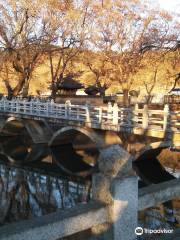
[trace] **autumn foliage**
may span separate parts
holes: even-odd
[[[46,67],[47,84],[50,88],[53,96],[57,95],[58,86],[66,75],[72,75],[77,77],[87,85],[92,84],[97,86],[101,95],[105,95],[107,89],[115,86],[125,92],[132,90],[137,84],[143,86],[149,96],[150,96],[159,78],[163,71],[163,76],[165,84],[171,80],[176,79],[172,77],[179,73],[179,41],[178,37],[179,25],[176,16],[172,16],[166,12],[155,9],[147,3],[146,4],[139,0],[120,1],[106,0],[99,1],[89,0],[77,1],[79,0],[34,0],[30,1],[24,0],[0,0],[0,69],[1,86],[4,86],[9,97],[20,95],[27,96],[31,91],[31,82],[32,80],[38,84],[43,77],[36,73],[42,66]],[[143,80],[138,82],[138,77]],[[163,63],[164,67],[162,72]]]

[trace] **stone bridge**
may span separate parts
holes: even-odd
[[[90,214],[96,217],[96,226],[90,223],[81,230],[92,228],[94,236],[103,235],[103,239],[128,240],[135,239],[134,229],[137,227],[137,211],[158,203],[168,201],[174,197],[180,196],[180,192],[174,191],[168,186],[163,186],[163,190],[162,194],[158,195],[155,202],[150,202],[150,196],[161,188],[160,181],[156,181],[156,177],[153,176],[155,167],[158,173],[162,175],[162,182],[167,181],[174,181],[174,177],[167,172],[155,158],[154,162],[144,160],[150,152],[156,157],[162,149],[170,147],[178,151],[180,148],[180,111],[171,111],[168,105],[158,107],[158,109],[148,109],[148,105],[137,105],[128,107],[120,107],[115,103],[112,107],[111,103],[101,106],[93,106],[89,104],[81,105],[73,105],[68,101],[64,104],[59,104],[52,101],[43,101],[36,99],[29,101],[16,98],[10,101],[3,97],[0,101],[0,110],[1,120],[0,125],[2,134],[6,136],[12,136],[20,138],[29,137],[31,144],[38,144],[40,151],[45,153],[48,144],[52,152],[53,158],[60,168],[67,173],[85,177],[90,174],[92,175],[93,195],[94,200],[105,204],[105,208],[101,206],[97,209],[104,217],[104,221],[100,220],[97,215]],[[159,188],[151,191],[148,190],[139,195],[139,202],[138,199],[138,183],[137,174],[141,177],[147,186],[153,183],[159,183]],[[26,160],[38,160],[40,155],[39,150],[33,148],[26,156]],[[14,155],[9,153],[6,147],[2,146],[1,151],[7,155],[11,159],[15,159]],[[84,161],[83,156],[87,157],[89,151],[94,151],[93,160]],[[66,235],[57,231],[56,238],[39,237],[38,239],[55,239]],[[23,236],[17,234],[17,238],[12,236],[6,239],[17,239],[21,236],[25,237],[21,239],[31,239],[23,232]],[[76,230],[70,234],[80,231],[77,225]],[[177,191],[177,182],[175,184],[176,189]],[[63,226],[63,222],[59,223]]]
[[[9,101],[5,98],[0,99],[0,113],[5,119],[4,121],[7,121],[8,117],[13,117],[20,120],[23,121],[27,128],[35,129],[39,131],[37,135],[41,135],[40,129],[38,130],[38,125],[44,125],[39,127],[46,128],[46,134],[49,133],[48,123],[50,125],[54,124],[58,125],[87,127],[93,129],[105,131],[122,132],[129,134],[144,135],[171,141],[174,145],[180,144],[180,110],[172,111],[170,110],[168,105],[158,107],[158,109],[148,109],[147,105],[138,105],[127,107],[120,107],[115,103],[112,107],[111,103],[101,106],[93,106],[89,104],[81,105],[73,105],[69,100],[64,104],[60,104],[56,103],[52,100],[43,101],[36,99],[29,101],[16,98]],[[1,119],[1,127],[3,127],[5,122]],[[37,121],[34,124],[32,120]]]

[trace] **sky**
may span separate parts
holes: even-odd
[[[157,0],[158,3],[159,1],[159,6],[164,9],[170,11],[178,13],[180,13],[180,0]]]

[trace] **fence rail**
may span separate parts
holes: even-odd
[[[169,106],[165,104],[164,109],[160,110],[154,109],[148,109],[148,105],[144,105],[143,108],[139,108],[138,104],[135,105],[128,108],[126,107],[119,107],[116,103],[112,106],[111,102],[104,106],[94,106],[89,104],[81,105],[75,105],[68,101],[64,104],[55,103],[53,100],[44,100],[34,99],[30,101],[17,98],[8,101],[5,97],[0,100],[0,113],[15,114],[22,116],[29,116],[30,118],[37,117],[52,119],[58,119],[74,121],[81,123],[95,124],[99,128],[103,127],[108,129],[112,126],[117,130],[121,128],[130,129],[134,128],[145,129],[153,129],[161,131],[167,131],[180,132],[180,111],[170,111]]]
[[[70,209],[62,210],[43,216],[30,220],[25,220],[18,223],[15,223],[1,227],[0,232],[1,240],[16,240],[23,239],[30,240],[34,239],[43,240],[51,240],[58,239],[69,236],[73,234],[78,233],[91,228],[97,225],[104,223],[108,221],[108,217],[107,210],[105,205],[99,202],[90,202],[86,204],[81,204],[74,207]]]

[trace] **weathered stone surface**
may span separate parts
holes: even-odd
[[[135,235],[134,231],[137,226],[138,201],[138,182],[137,177],[133,176],[135,177],[130,177],[122,179],[120,179],[116,178],[113,182],[111,189],[112,189],[112,193],[114,200],[111,208],[112,210],[111,214],[113,225],[113,234],[114,240],[131,240],[136,239],[136,235]]]
[[[135,239],[134,229],[136,228],[137,224],[138,198],[138,185],[137,178],[134,174],[132,170],[132,161],[133,157],[119,145],[115,144],[101,150],[101,152],[98,161],[100,173],[93,176],[93,183],[92,187],[93,191],[93,198],[101,201],[108,205],[107,212],[108,210],[108,223],[97,226],[92,229],[95,236],[98,236],[105,240],[113,239],[114,240],[118,240],[122,239],[124,240]]]
[[[108,223],[97,226],[92,229],[94,234],[100,237],[105,240],[113,239],[114,240],[118,240],[122,239],[124,240],[135,239],[134,229],[136,228],[137,224],[138,199],[138,184],[137,177],[133,176],[125,178],[114,178],[106,176],[100,173],[93,176],[93,198],[102,201],[108,205],[107,212],[108,210]]]
[[[94,237],[96,236],[97,239],[101,238],[104,240],[114,239],[113,238],[112,224],[111,217],[111,205],[113,202],[113,197],[110,190],[111,186],[112,177],[110,177],[106,176],[101,173],[99,173],[93,175],[92,184],[92,191],[93,199],[99,201],[100,201],[108,205],[107,208],[108,219],[107,223],[95,226],[92,230]]]
[[[0,228],[0,239],[3,240],[52,240],[60,238],[71,235],[78,232],[88,229],[98,224],[103,223],[107,221],[107,214],[106,207],[100,203],[93,202],[88,204],[82,205],[63,211],[55,212],[57,213],[47,215],[33,220],[29,220],[5,226]]]
[[[111,194],[110,188],[111,188],[112,177],[103,175],[102,173],[98,173],[93,175],[92,184],[92,191],[93,199],[101,201],[105,203],[106,204],[111,204],[113,200],[113,198]]]
[[[114,177],[121,177],[129,175],[129,174],[132,170],[132,160],[133,158],[128,152],[118,145],[112,145],[102,150],[99,157],[98,161],[99,167],[100,172],[105,173],[103,174],[108,175]]]
[[[107,146],[109,145],[118,144],[122,144],[122,142],[120,138],[117,134],[116,132],[110,131],[103,131],[105,132],[101,132],[101,134],[104,139],[104,141]]]
[[[138,210],[142,210],[156,205],[173,199],[174,198],[180,197],[180,179],[176,179],[157,184],[154,184],[144,188],[140,189],[139,193],[139,197]]]

